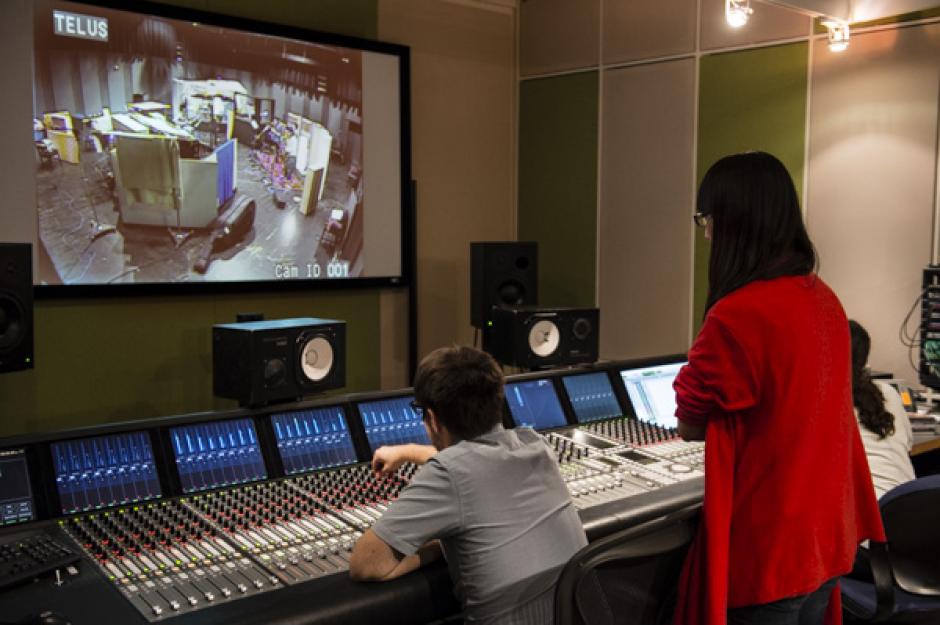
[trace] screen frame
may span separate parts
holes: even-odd
[[[632,405],[625,407],[621,397],[617,390],[616,385],[610,376],[610,369],[596,369],[596,370],[572,372],[567,372],[559,376],[559,381],[558,386],[562,388],[563,403],[573,422],[579,426],[594,423],[629,417],[633,415]],[[582,422],[579,417],[573,401],[565,383],[565,379],[580,377],[590,375],[603,375],[606,379],[611,389],[615,403],[620,411],[620,415],[608,417]]]
[[[305,42],[344,47],[396,56],[399,60],[400,175],[400,250],[401,276],[343,278],[335,279],[306,279],[302,278],[213,282],[209,281],[99,284],[33,284],[33,294],[38,299],[59,299],[148,295],[214,294],[295,292],[299,291],[360,290],[388,287],[414,287],[415,256],[414,203],[412,179],[410,66],[410,50],[407,46],[347,35],[338,34],[177,6],[159,4],[145,0],[65,0],[75,3],[169,19],[195,22],[257,34],[294,39]],[[33,252],[33,263],[37,262],[38,252]],[[32,246],[38,249],[38,241]]]
[[[516,424],[510,406],[508,395],[509,385],[514,384],[545,380],[552,386],[563,416],[565,420],[563,424],[546,428],[531,428],[538,432],[549,432],[569,427],[578,424],[571,411],[570,404],[567,400],[567,394],[561,382],[561,376],[569,372],[562,369],[557,370],[533,372],[517,376],[507,377],[505,381],[504,400],[504,418],[508,428],[525,427]]]
[[[630,369],[636,369],[688,362],[688,356],[685,352],[669,355],[612,363],[608,371],[612,379],[615,394],[619,397],[623,407],[630,412],[630,416],[635,419],[639,419],[620,372]]]

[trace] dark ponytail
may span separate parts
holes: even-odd
[[[894,416],[884,408],[884,397],[880,389],[874,384],[866,367],[867,360],[870,350],[870,337],[866,330],[857,322],[849,319],[849,325],[851,338],[852,366],[852,388],[853,402],[858,412],[860,424],[883,439],[895,433]]]

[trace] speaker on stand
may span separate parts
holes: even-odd
[[[216,396],[239,400],[240,405],[253,407],[283,401],[293,401],[308,395],[345,386],[345,346],[346,330],[344,321],[310,318],[297,318],[215,325],[213,329],[213,388]]]
[[[484,329],[483,348],[501,363],[531,370],[595,362],[598,356],[599,338],[599,310],[595,308],[559,308],[518,307],[494,309],[492,324]]]
[[[32,245],[27,243],[0,243],[0,374],[34,368],[33,294],[32,273]]]
[[[484,329],[492,319],[492,311],[496,308],[524,306],[538,304],[538,250],[536,242],[472,242],[471,247],[471,305],[470,316],[471,324],[478,329]]]

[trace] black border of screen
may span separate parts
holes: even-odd
[[[165,295],[276,292],[294,292],[314,289],[319,291],[395,287],[411,287],[414,282],[414,253],[412,180],[410,65],[410,48],[403,45],[291,26],[177,6],[160,4],[143,0],[65,0],[75,3],[178,20],[191,21],[258,34],[295,39],[299,41],[345,47],[397,56],[399,60],[399,73],[401,194],[400,201],[400,247],[401,276],[393,276],[328,279],[304,279],[247,281],[90,284],[33,284],[34,296],[38,299],[48,299],[142,295]]]

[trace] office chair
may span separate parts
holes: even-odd
[[[940,623],[940,475],[933,475],[902,484],[883,495],[879,501],[887,542],[870,542],[870,555],[873,583],[845,577],[841,579],[843,609],[853,622]]]
[[[575,554],[562,571],[555,592],[555,625],[613,625],[628,617],[630,623],[638,625],[664,625],[671,622],[675,605],[678,580],[687,550],[695,534],[701,504],[697,504],[618,532],[588,545]]]

